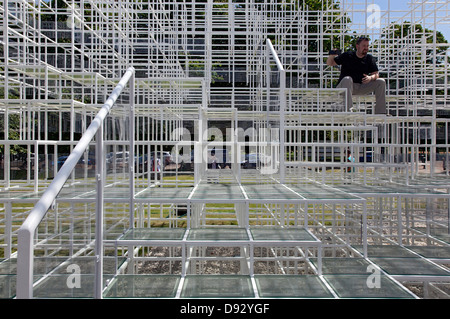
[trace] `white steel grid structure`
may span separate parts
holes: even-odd
[[[36,1],[16,0],[1,3],[1,131],[0,264],[1,298],[87,297],[92,298],[192,297],[403,298],[418,297],[406,288],[419,283],[425,292],[420,297],[448,297],[450,225],[448,86],[449,73],[448,44],[441,41],[439,31],[448,28],[448,1],[412,1],[407,11],[381,10],[377,26],[370,25],[371,2],[341,1],[134,1]],[[372,114],[373,96],[356,97],[353,106],[346,106],[345,91],[335,88],[339,71],[324,64],[329,48],[347,50],[358,35],[370,35],[372,52],[387,84],[388,117]],[[94,139],[86,137],[101,107],[108,104],[110,109]],[[131,78],[111,108],[107,99],[124,74]],[[39,226],[23,247],[20,233],[37,214]],[[80,269],[80,290],[68,285],[68,266]],[[379,275],[381,286],[374,289],[367,287],[371,269]],[[214,148],[221,169],[213,169],[209,156]],[[52,196],[52,179],[60,180],[68,178]],[[357,157],[354,163],[345,161],[348,148]],[[217,286],[211,283],[210,274],[221,274]],[[287,290],[285,278],[298,283]],[[49,206],[39,210],[43,200]]]

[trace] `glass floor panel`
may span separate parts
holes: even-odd
[[[339,190],[323,188],[318,187],[306,188],[295,186],[290,186],[294,191],[298,193],[302,196],[307,199],[361,199],[353,195]]]
[[[182,240],[187,229],[183,228],[134,228],[129,230],[118,239],[120,240],[177,240]]]
[[[175,298],[180,279],[180,276],[176,275],[118,275],[106,290],[104,293],[104,298]]]
[[[160,188],[156,187],[148,188],[142,190],[136,189],[135,193],[137,199],[152,199],[154,200],[159,199],[164,200],[168,199],[181,200],[187,200],[189,196],[193,189],[193,187],[164,187]]]
[[[361,185],[353,183],[346,185],[339,185],[335,187],[347,192],[354,194],[392,194],[392,196],[395,196],[403,194],[437,194],[442,195],[442,192],[432,191],[421,188],[416,188],[400,186],[386,185],[387,184],[379,185]]]
[[[417,257],[417,255],[403,247],[398,245],[368,245],[367,247],[368,257]],[[363,252],[363,250],[362,246],[354,246],[358,251]]]
[[[317,193],[313,194],[299,193],[307,199],[322,199],[341,200],[355,200],[355,199],[359,200],[361,199],[354,196],[354,195],[342,193]]]
[[[427,229],[426,227],[413,227],[413,229],[415,229],[436,238],[441,240],[447,243],[450,243],[450,230],[447,228],[442,227],[438,228],[431,227]]]
[[[65,262],[61,267],[54,270],[54,274],[65,274],[73,272],[67,268],[71,265],[75,265],[79,267],[81,274],[94,274],[95,272],[96,257],[92,256],[82,256],[61,260],[59,261]],[[126,258],[122,257],[103,257],[103,270],[104,274],[115,274],[117,269],[122,265]],[[52,257],[46,257],[51,260]]]
[[[414,298],[411,294],[406,291],[398,284],[385,275],[380,274],[379,281],[374,284],[370,276],[373,273],[366,273],[368,274],[354,275],[341,274],[333,275],[324,275],[325,279],[340,298]]]
[[[366,268],[371,264],[366,259],[362,258],[347,258],[331,257],[322,258],[322,274],[367,274],[367,276],[370,274]],[[311,258],[310,261],[317,267],[318,265],[317,258]]]
[[[187,275],[185,278],[181,294],[181,298],[254,298],[254,294],[250,278],[249,276],[237,275]]]
[[[90,184],[75,184],[68,187],[63,187],[57,197],[58,200],[65,199],[81,198],[86,199],[95,199],[96,197],[95,183]],[[115,199],[118,198],[120,199],[129,197],[129,189],[127,185],[123,187],[105,187],[104,192],[105,198],[111,198]],[[32,199],[39,199],[43,196],[43,192],[38,192],[36,193],[32,191],[28,192],[10,191],[10,192],[2,194],[0,198],[5,198],[5,196],[10,196],[7,198]]]
[[[257,192],[253,193],[247,193],[248,198],[252,200],[296,200],[294,199],[300,200],[304,200],[304,198],[294,193],[281,193],[283,194],[277,193],[266,193]]]
[[[417,176],[413,179],[409,179],[409,186],[419,186],[423,188],[423,187],[430,186],[436,186],[444,188],[448,188],[449,186],[449,181],[448,176],[443,176],[435,175],[431,177],[430,177],[428,173],[427,175],[419,175]]]
[[[37,298],[93,298],[93,287],[96,257],[77,257],[73,258],[63,257],[35,257],[33,265],[34,269],[34,281],[36,282],[51,273],[50,275],[34,288],[33,295]],[[0,298],[11,298],[15,296],[17,265],[17,259],[14,258],[0,261]],[[121,266],[126,259],[121,257],[104,257],[104,281],[111,279],[117,268]],[[80,283],[79,288],[76,287],[70,288],[71,283],[74,283],[74,268],[69,268],[72,264],[78,267]]]
[[[15,297],[16,293],[16,275],[8,275],[0,274],[0,299],[10,299]]]
[[[360,185],[351,184],[347,185],[341,185],[335,186],[339,189],[346,192],[354,194],[397,194],[396,190],[388,187],[375,186],[365,185]]]
[[[12,258],[8,259],[1,259],[0,262],[0,275],[9,275],[13,274],[13,275],[17,274],[17,259],[15,258]]]
[[[81,273],[74,276],[74,274],[52,274],[47,277],[35,287],[33,289],[33,298],[40,298],[94,298],[94,292],[95,274],[85,274]],[[107,281],[112,279],[114,275],[103,275],[103,283],[105,286]]]
[[[78,184],[72,185],[69,187],[63,187],[58,195],[58,199],[65,198],[73,198],[77,197],[88,198],[94,198],[96,197],[96,193],[95,182],[93,182],[93,183],[89,185],[83,184]],[[106,194],[106,190],[105,188],[105,192]]]
[[[243,185],[244,189],[249,199],[275,199],[279,200],[288,199],[296,199],[303,200],[303,198],[291,190],[281,185],[262,184],[260,185]]]
[[[77,257],[73,258],[63,257],[35,257],[33,262],[34,272],[33,270],[34,275],[44,275],[50,273],[50,272],[67,274],[67,267],[72,264],[79,265],[81,273],[88,274],[94,273],[95,269],[95,257]],[[114,274],[117,268],[119,268],[127,258],[119,257],[103,257],[103,263],[104,273],[109,274]],[[12,258],[0,262],[0,275],[8,275],[17,273],[17,258]],[[60,269],[56,268],[61,265]]]
[[[312,236],[306,229],[302,228],[267,228],[255,228],[251,229],[251,233],[254,240],[258,240],[263,241],[263,240],[292,241],[317,241],[317,239]]]
[[[410,249],[424,257],[428,258],[443,259],[450,259],[450,246],[408,246],[406,247]]]
[[[20,190],[2,190],[0,193],[0,200],[4,199],[8,200],[15,199],[29,199],[27,198],[33,199],[42,197],[43,191],[37,192],[38,193],[32,192],[33,188],[30,187],[30,191]]]
[[[450,276],[450,272],[443,269],[429,262],[422,258],[389,258],[376,257],[369,259],[376,264],[390,275],[412,275],[435,276]]]
[[[278,275],[255,275],[255,280],[258,291],[260,297],[267,298],[333,298],[332,294],[326,287],[324,283],[320,280],[318,276],[314,276]]]
[[[129,199],[130,197],[130,190],[127,188],[105,188],[104,194],[104,198],[107,199]],[[96,197],[95,193],[87,193],[83,196],[80,197],[84,198],[88,198],[95,199]]]
[[[201,228],[197,229],[191,229],[188,235],[187,240],[198,240],[203,241],[201,240],[209,241],[207,240],[214,241],[234,241],[249,240],[247,232],[245,228]]]
[[[228,184],[208,184],[206,185],[199,185],[191,198],[195,200],[221,200],[219,201],[228,200],[235,200],[244,199],[244,196],[240,187],[240,186]]]
[[[193,187],[153,187],[151,188],[136,188],[135,190],[136,198],[143,199],[159,199],[164,200],[171,199],[186,200],[192,191]],[[63,187],[57,199],[75,198],[92,199],[96,199],[96,192],[92,184],[86,185],[81,184],[79,185],[75,185],[71,187]],[[129,198],[130,191],[128,185],[124,185],[123,187],[105,187],[104,194],[105,199],[124,199]],[[43,194],[36,195],[31,192],[23,197],[21,198],[40,198]]]
[[[43,194],[43,192],[35,193],[31,192],[27,192],[29,193],[23,194],[22,195],[15,197],[18,199],[30,200],[37,199],[37,200],[41,198]]]

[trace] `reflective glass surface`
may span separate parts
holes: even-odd
[[[95,274],[90,274],[78,273],[74,272],[69,274],[53,274],[47,277],[41,282],[33,288],[33,298],[94,298],[94,292]],[[103,284],[106,285],[107,281],[112,279],[113,275],[103,275]]]
[[[302,196],[307,199],[359,199],[351,194],[345,192],[338,189],[334,189],[329,187],[320,187],[316,185],[301,186],[293,185],[288,186]]]
[[[324,284],[317,276],[274,275],[255,275],[255,280],[259,295],[264,298],[333,298],[332,293],[328,290]]]
[[[325,276],[325,274],[369,274],[368,270],[369,262],[363,258],[336,258],[328,257],[326,258],[322,258],[322,272]],[[317,267],[318,265],[317,258],[311,258],[310,261]]]
[[[406,291],[397,283],[393,281],[388,277],[380,273],[378,278],[373,277],[374,273],[369,273],[365,275],[324,275],[325,280],[328,282],[339,298],[415,298]]]
[[[369,259],[371,257],[417,257],[417,255],[401,246],[397,245],[368,245],[367,250]],[[353,246],[361,252],[363,251],[363,250],[362,246]]]
[[[14,297],[16,293],[16,275],[8,275],[0,274],[0,299],[9,299]]]
[[[192,199],[197,200],[220,200],[218,201],[229,200],[244,199],[244,196],[240,187],[240,186],[232,184],[221,184],[212,183],[208,184],[203,184],[199,185],[197,189],[194,192]]]
[[[167,199],[182,200],[188,198],[193,189],[192,187],[177,187],[179,188],[171,187],[154,187],[150,188],[147,188],[143,190],[136,189],[135,193],[137,199],[146,199],[146,198],[155,200],[160,199]]]
[[[76,257],[72,258],[64,257],[35,257],[33,263],[34,270],[33,271],[34,275],[44,275],[50,273],[57,273],[68,274],[67,270],[70,265],[76,265],[80,268],[80,273],[89,274],[93,274],[95,271],[95,257],[86,256],[84,257]],[[104,273],[110,274],[114,274],[116,270],[126,259],[122,257],[103,257],[103,263]],[[11,274],[17,274],[17,258],[10,258],[12,259],[7,259],[0,262],[0,274],[4,275]]]
[[[440,227],[428,227],[430,228],[422,227],[414,227],[414,229],[415,229],[429,235],[433,237],[435,237],[447,243],[450,243],[450,231],[448,228]]]
[[[246,229],[242,228],[203,228],[199,229],[191,229],[188,235],[187,240],[207,240],[218,241],[249,240],[248,235]]]
[[[104,298],[175,298],[180,278],[180,276],[174,275],[118,275],[112,282],[104,293]]]
[[[181,295],[182,298],[253,298],[254,294],[250,278],[249,276],[235,275],[188,275],[185,279]]]
[[[282,228],[262,227],[260,228],[255,228],[251,229],[251,233],[254,240],[275,240],[284,241],[282,240],[289,241],[317,241],[306,229],[302,228]]]
[[[260,185],[244,185],[244,189],[249,199],[274,199],[278,200],[289,199],[301,199],[303,198],[288,188],[284,187],[283,185],[273,184],[262,184]]]
[[[123,235],[118,239],[129,240],[181,240],[187,230],[183,228],[134,228],[129,230]]]
[[[450,259],[450,247],[446,246],[406,246],[410,249],[424,257],[429,258],[437,258]]]
[[[390,275],[413,275],[436,276],[450,276],[450,271],[447,271],[431,263],[424,259],[420,258],[388,258],[377,257],[369,259],[371,260]]]

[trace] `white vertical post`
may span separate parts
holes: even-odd
[[[280,183],[285,183],[285,160],[286,156],[285,151],[285,121],[286,99],[286,73],[284,69],[280,70],[280,110],[280,137],[279,135],[280,143],[280,151],[279,149],[280,154],[279,158],[280,164],[279,163],[280,175]]]
[[[135,199],[134,201],[135,193],[135,183],[134,179],[135,163],[134,155],[135,143],[135,111],[134,107],[135,99],[135,77],[134,72],[131,76],[129,84],[130,86],[130,105],[129,112],[130,110],[129,121],[129,137],[130,141],[129,160],[129,173],[130,179],[129,183],[130,191],[130,201],[129,205],[130,215],[130,228],[134,228],[134,207]],[[155,151],[155,160],[157,156]]]
[[[11,169],[10,154],[10,145],[8,142],[4,147],[4,174],[5,188],[9,189],[11,184],[10,183],[10,173]],[[9,141],[9,114],[8,107],[5,111],[4,120],[4,131],[5,141]],[[5,86],[5,96],[8,94]]]
[[[18,245],[17,266],[16,298],[21,299],[29,299],[33,298],[33,275],[34,253],[34,248],[33,237],[34,231],[22,226],[18,231]]]
[[[6,204],[5,202],[5,221],[6,219],[5,226],[5,240],[6,246],[5,253],[5,258],[10,258],[11,256],[12,236],[12,204],[11,202],[7,202]]]
[[[397,229],[398,234],[398,238],[397,240],[399,245],[402,245],[403,240],[402,231],[403,233],[402,220],[402,205],[401,200],[402,202],[402,198],[401,196],[397,196],[397,220],[398,226],[397,224],[398,230]]]
[[[104,164],[104,160],[103,125],[101,125],[96,135],[97,138],[96,143],[96,173],[97,177],[96,184],[96,190],[97,194],[96,201],[96,206],[95,251],[96,260],[95,269],[95,277],[94,294],[95,298],[100,299],[102,298],[103,282],[103,219],[104,197],[104,181],[105,177]]]
[[[266,117],[267,115],[266,121],[268,118],[270,106],[270,85],[271,81],[270,70],[270,57],[271,53],[270,49],[270,45],[267,45],[266,56],[266,73],[267,71],[266,78],[266,87],[267,91],[266,102]],[[267,41],[267,44],[271,43],[269,42],[269,38]]]
[[[267,83],[270,85],[270,55],[273,55],[273,57],[280,75],[279,100],[280,105],[279,130],[279,163],[280,183],[285,183],[285,153],[284,145],[285,139],[285,134],[284,130],[285,126],[285,120],[286,98],[286,73],[284,67],[279,59],[270,39],[267,39],[268,55],[266,63],[267,63],[267,69],[269,78]],[[270,86],[268,89],[268,94],[267,98],[269,99],[268,103],[270,103]]]
[[[363,246],[363,254],[364,258],[368,258],[367,243],[367,201],[365,200],[363,204],[362,228]]]

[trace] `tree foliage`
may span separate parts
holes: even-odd
[[[421,45],[423,40],[428,44],[432,44],[436,41],[436,44],[444,44],[448,43],[443,34],[439,31],[435,31],[424,27],[420,24],[412,24],[408,21],[406,21],[401,24],[396,24],[391,27],[383,32],[383,37],[385,38],[389,37],[391,39],[404,39],[406,43],[409,43]],[[443,63],[445,58],[445,54],[449,47],[448,45],[437,45],[436,48],[436,63]],[[432,45],[427,46],[426,53],[426,59],[427,63],[433,63],[434,49]]]

